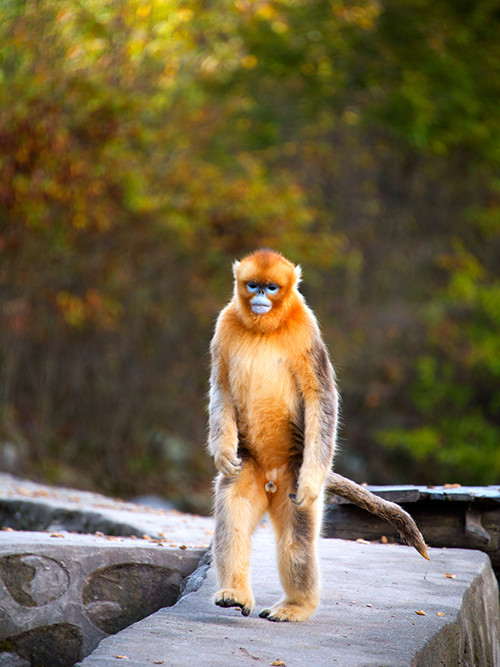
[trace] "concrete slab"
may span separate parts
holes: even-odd
[[[146,540],[107,536],[81,535],[62,532],[44,532],[0,531],[0,665],[17,664],[9,661],[25,659],[28,665],[42,667],[69,667],[92,651],[103,638],[162,608],[176,603],[182,581],[196,569],[206,549],[187,547],[183,549],[171,546],[160,540]]]
[[[213,532],[213,519],[174,511],[141,506],[95,493],[51,487],[0,473],[0,577],[0,667],[69,667],[92,651],[102,638],[177,600],[181,581],[196,568],[201,557],[209,547]]]
[[[399,504],[413,517],[425,539],[426,544],[432,547],[449,547],[482,550],[490,557],[494,571],[500,580],[500,486],[474,487],[461,486],[457,483],[441,486],[367,486],[368,490],[385,499]],[[386,522],[370,514],[337,496],[332,496],[327,500],[324,523],[324,535],[330,538],[353,539],[360,537],[370,540],[379,540],[383,536],[399,544],[399,535]]]
[[[211,666],[230,665],[284,665],[291,667],[331,666],[354,667],[433,667],[438,665],[496,667],[500,665],[500,618],[497,583],[487,556],[479,551],[451,549],[430,549],[430,564],[408,547],[397,545],[369,544],[332,539],[321,541],[320,552],[323,577],[322,603],[313,619],[303,624],[277,624],[258,617],[258,612],[274,603],[281,595],[274,559],[274,542],[269,528],[260,528],[254,538],[252,558],[253,586],[257,604],[250,617],[244,618],[237,610],[216,608],[211,599],[217,587],[213,568],[206,568],[206,576],[200,588],[182,598],[174,607],[163,609],[113,636],[104,639],[95,651],[80,663],[82,667],[103,667],[122,663],[132,667],[162,664],[175,667],[191,664]]]
[[[172,545],[183,545],[196,548],[208,548],[213,532],[213,522],[211,518],[183,513],[176,510],[167,510],[143,506],[95,493],[59,487],[52,487],[25,480],[19,479],[7,474],[0,474],[0,525],[26,531],[57,531],[63,529],[71,532],[84,533],[100,532],[107,535],[161,538]]]

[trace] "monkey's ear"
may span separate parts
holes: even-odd
[[[240,261],[236,260],[235,260],[232,265],[233,274],[236,279],[236,276],[237,270],[240,264]]]
[[[295,277],[296,281],[296,285],[299,285],[301,281],[302,275],[302,270],[300,265],[296,265],[294,269]]]

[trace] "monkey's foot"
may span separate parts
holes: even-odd
[[[311,617],[315,610],[317,605],[301,605],[290,603],[285,602],[279,603],[270,609],[266,609],[261,612],[259,616],[274,622],[300,622],[305,621]]]
[[[251,612],[254,605],[253,594],[236,589],[223,589],[216,594],[215,599],[215,604],[221,607],[235,607],[240,608],[243,616],[248,616]]]

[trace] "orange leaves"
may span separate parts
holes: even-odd
[[[67,325],[76,329],[81,328],[87,324],[93,324],[102,329],[109,330],[116,329],[123,313],[122,308],[118,302],[110,298],[105,296],[98,289],[88,289],[83,298],[64,290],[57,293],[55,299],[57,308]]]
[[[56,294],[56,299],[57,305],[67,324],[73,327],[81,327],[87,319],[87,315],[84,301],[80,298],[67,292],[63,291]]]

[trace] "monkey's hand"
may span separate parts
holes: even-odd
[[[238,458],[236,451],[231,451],[223,450],[214,455],[214,462],[217,469],[219,471],[226,477],[235,477],[241,471],[242,463],[241,459]]]
[[[290,499],[294,505],[302,510],[305,510],[309,508],[319,496],[321,491],[321,487],[317,488],[311,485],[299,482],[297,492],[289,494]]]

